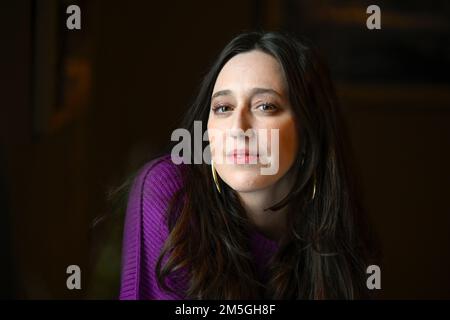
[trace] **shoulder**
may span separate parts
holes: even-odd
[[[169,233],[166,217],[167,208],[174,195],[183,186],[183,179],[184,165],[178,165],[172,162],[170,155],[166,155],[148,162],[138,171],[133,180],[129,194],[124,227],[122,257],[122,275],[120,299],[167,299],[178,298],[178,295],[173,295],[163,292],[157,285],[155,269],[161,249]]]
[[[142,229],[154,229],[158,225],[160,230],[153,230],[162,236],[168,232],[166,222],[167,217],[166,212],[175,195],[183,186],[184,174],[186,165],[182,164],[178,165],[173,162],[169,154],[152,160],[141,167],[134,179],[128,197],[128,203],[127,214],[141,220],[141,225]]]
[[[175,164],[172,160],[170,154],[155,159],[145,164],[137,173],[134,179],[129,195],[129,204],[137,201],[142,202],[151,199],[165,202],[170,201],[174,194],[183,186],[183,176],[185,169],[185,164]],[[162,205],[165,203],[160,203],[158,204]]]

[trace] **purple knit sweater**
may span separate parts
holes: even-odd
[[[158,256],[169,233],[168,227],[164,219],[164,214],[170,200],[183,183],[182,172],[184,164],[176,165],[172,162],[169,154],[148,163],[141,169],[134,181],[129,196],[124,229],[122,255],[120,299],[153,299],[176,300],[186,299],[185,292],[188,284],[187,269],[180,270],[177,275],[171,275],[166,280],[169,286],[176,289],[176,294],[166,292],[158,287],[155,272],[155,268]],[[261,282],[265,282],[266,264],[278,248],[278,244],[254,229],[250,235],[250,246]]]

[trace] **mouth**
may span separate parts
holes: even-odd
[[[259,158],[259,154],[257,153],[252,153],[248,150],[234,150],[227,155],[227,160],[233,164],[257,164]]]

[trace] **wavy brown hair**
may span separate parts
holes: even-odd
[[[288,210],[289,227],[279,249],[269,262],[268,283],[261,283],[258,279],[249,246],[250,223],[235,191],[219,179],[222,193],[218,192],[214,186],[209,165],[203,163],[186,165],[183,188],[175,196],[167,212],[170,234],[160,254],[156,270],[158,285],[168,291],[172,290],[166,283],[166,278],[180,268],[187,267],[189,271],[189,284],[186,295],[189,299],[350,299],[367,297],[366,280],[366,269],[372,256],[371,238],[360,202],[354,176],[354,169],[348,149],[348,140],[329,73],[323,59],[308,40],[283,33],[248,32],[238,35],[223,50],[201,83],[197,97],[185,117],[183,126],[194,136],[194,120],[207,124],[213,87],[220,70],[235,55],[253,50],[260,50],[276,58],[283,68],[287,81],[290,101],[295,113],[299,142],[301,137],[301,147],[292,168],[297,174],[293,188],[284,199],[267,210],[275,211],[286,206]],[[311,199],[315,182],[315,197]],[[195,163],[193,153],[191,163]],[[168,260],[163,264],[164,256]]]

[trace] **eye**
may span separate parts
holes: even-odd
[[[277,111],[277,107],[274,105],[270,103],[264,103],[260,105],[256,108],[266,113],[272,113],[276,111]]]
[[[213,107],[213,112],[217,114],[225,113],[229,111],[231,111],[231,107],[230,107],[227,105],[220,105]]]

